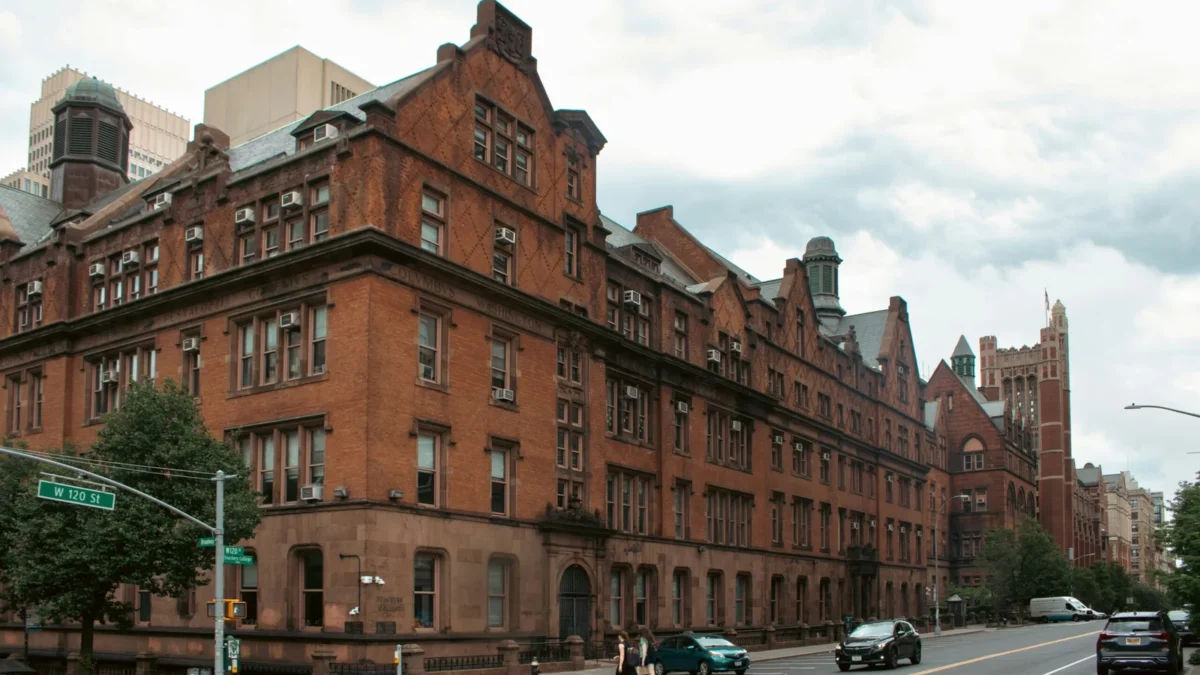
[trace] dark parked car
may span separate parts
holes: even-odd
[[[1138,668],[1148,668],[1170,673],[1182,672],[1184,667],[1180,635],[1166,612],[1123,612],[1115,614],[1109,619],[1097,642],[1097,675],[1108,675],[1111,669]]]
[[[1186,610],[1175,610],[1168,612],[1168,617],[1174,625],[1180,635],[1180,639],[1183,645],[1187,646],[1195,641],[1195,636],[1190,624],[1190,613]]]
[[[733,644],[722,637],[702,635],[679,635],[664,639],[657,647],[654,666],[655,675],[663,675],[670,672],[687,672],[696,675],[709,675],[720,672],[733,672],[737,675],[743,675],[751,663],[746,650]]]
[[[860,624],[835,649],[835,659],[839,668],[843,672],[847,671],[853,666],[883,666],[890,669],[895,667],[900,659],[908,658],[914,665],[920,663],[922,651],[920,636],[912,625],[903,620],[888,620]]]

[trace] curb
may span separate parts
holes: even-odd
[[[752,663],[757,663],[796,658],[802,656],[816,655],[830,653],[835,651],[837,643],[831,643],[827,649],[799,654],[759,657],[755,658],[751,652],[751,659]],[[920,634],[921,640],[932,639],[936,639],[948,637],[956,637],[994,631],[996,628],[975,628],[971,629],[963,629],[951,635],[945,633],[939,634]],[[1200,675],[1200,670],[1197,670],[1195,675]],[[1185,675],[1190,675],[1190,673],[1185,673]]]

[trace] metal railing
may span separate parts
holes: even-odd
[[[523,645],[519,655],[519,664],[530,664],[535,658],[539,663],[566,662],[571,660],[571,653],[569,644],[565,641],[553,640],[546,640],[532,643],[528,645]]]
[[[136,675],[136,665],[128,664],[100,663],[94,665],[93,672],[94,675]]]
[[[397,667],[393,664],[378,664],[371,662],[349,663],[337,663],[335,662],[330,664],[330,671],[332,675],[394,675]]]
[[[284,664],[244,662],[239,673],[258,675],[312,675],[312,666],[309,664]]]
[[[592,660],[612,659],[618,655],[618,649],[616,639],[611,640],[602,640],[586,642],[584,646],[585,655],[585,659]]]
[[[426,672],[440,672],[466,670],[474,670],[494,668],[501,668],[503,664],[503,658],[500,654],[490,655],[454,656],[442,657],[426,657],[424,663]]]

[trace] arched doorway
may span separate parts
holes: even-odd
[[[559,638],[564,640],[571,635],[577,635],[586,642],[590,640],[591,620],[591,612],[590,608],[591,590],[588,575],[580,565],[571,565],[564,572],[560,581],[559,594],[559,611],[560,617]]]

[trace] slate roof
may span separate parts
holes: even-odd
[[[770,304],[774,305],[774,300],[777,296],[781,287],[783,279],[778,279],[761,282],[757,287],[763,298]]]
[[[690,291],[689,287],[697,283],[696,279],[691,276],[665,249],[653,242],[647,241],[602,213],[600,217],[603,225],[610,233],[606,239],[606,243],[612,250],[621,249],[628,246],[638,246],[650,248],[661,259],[660,268],[660,274],[666,279]]]
[[[859,314],[843,316],[834,334],[839,337],[847,335],[851,326],[855,327],[856,337],[861,353],[863,362],[873,368],[878,368],[879,364],[877,358],[881,349],[888,313],[888,309]]]
[[[236,172],[278,157],[296,154],[297,148],[296,139],[291,135],[292,131],[306,120],[299,120],[264,134],[233,148],[229,152],[230,168]],[[366,120],[366,114],[358,108],[369,102],[377,102],[386,103],[395,96],[412,88],[424,80],[423,76],[439,66],[436,65],[337,104],[325,110],[346,112],[361,120]]]
[[[1086,486],[1097,486],[1103,478],[1101,467],[1077,467],[1076,472],[1077,480],[1082,484]]]
[[[964,336],[960,334],[960,338],[952,354],[952,357],[967,356],[975,356],[969,344]]]
[[[0,185],[0,210],[10,222],[23,243],[27,246],[35,243],[50,232],[49,222],[62,210],[61,204],[6,185]]]

